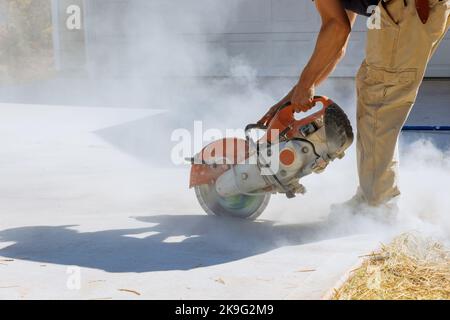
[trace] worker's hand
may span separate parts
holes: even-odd
[[[313,101],[315,93],[315,89],[313,85],[313,87],[305,88],[298,84],[295,88],[293,94],[291,98],[291,103],[294,108],[295,112],[304,112],[310,110],[315,105]]]

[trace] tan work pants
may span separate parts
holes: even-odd
[[[414,103],[428,63],[449,28],[450,0],[430,0],[431,12],[427,24],[422,23],[417,13],[414,0],[391,0],[385,3],[380,2],[378,8],[381,20],[380,28],[369,29],[368,34],[366,52],[366,58],[362,64],[357,75],[357,153],[359,180],[360,185],[358,192],[369,205],[376,206],[388,202],[400,193],[397,184],[397,147],[399,134]]]

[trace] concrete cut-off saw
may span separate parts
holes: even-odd
[[[272,194],[281,193],[292,199],[297,194],[304,194],[306,190],[300,182],[301,178],[310,174],[323,172],[331,161],[342,158],[346,149],[352,144],[354,137],[352,128],[347,116],[339,106],[327,97],[318,96],[313,99],[314,104],[319,103],[323,105],[321,110],[298,121],[294,116],[294,108],[290,102],[278,107],[272,107],[257,124],[249,124],[245,129],[245,139],[235,138],[227,138],[211,142],[191,159],[190,188],[194,188],[198,201],[207,214],[246,219],[255,219],[260,216],[267,206]],[[255,141],[249,133],[259,129],[265,134]]]

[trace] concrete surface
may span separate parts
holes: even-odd
[[[208,217],[201,211],[192,191],[187,188],[188,168],[172,169],[156,169],[122,152],[100,138],[98,130],[154,115],[157,111],[138,109],[101,108],[0,104],[0,133],[2,140],[0,157],[0,299],[60,299],[64,298],[83,299],[139,298],[150,299],[317,299],[322,297],[359,258],[377,246],[387,235],[351,225],[331,226],[323,218],[330,203],[319,203],[312,198],[298,199],[288,205],[283,197],[275,197],[259,222],[232,221]],[[330,200],[343,197],[342,192],[333,191],[336,181],[316,180],[310,183],[312,193],[335,193]],[[328,179],[340,179],[330,175]]]
[[[112,87],[95,87],[98,105],[110,105],[116,107],[84,107],[82,103],[94,99],[81,88],[53,91],[44,85],[18,89],[4,88],[0,93],[2,101],[43,101],[43,105],[0,103],[0,299],[59,299],[63,298],[84,299],[162,299],[319,299],[334,286],[345,272],[398,230],[363,220],[331,224],[326,220],[330,204],[350,198],[356,187],[356,180],[353,147],[345,159],[335,163],[323,175],[307,177],[304,182],[308,190],[308,195],[288,201],[281,196],[274,198],[258,222],[229,221],[206,216],[197,203],[193,192],[188,189],[188,167],[164,166],[170,147],[170,131],[202,118],[205,108],[219,116],[224,126],[232,123],[236,128],[265,110],[265,105],[245,114],[239,113],[244,105],[234,104],[227,109],[213,95],[197,102],[200,107],[180,116],[184,106],[169,99],[169,113],[147,108],[130,108],[131,105],[143,106],[145,99],[123,104],[133,93],[122,88],[119,96],[113,90],[107,95],[101,90]],[[409,205],[407,212],[417,210],[421,215],[428,214],[432,202],[436,208],[447,206],[436,200],[447,189],[448,170],[440,152],[419,144],[410,157],[402,174],[405,178],[405,200]],[[408,124],[448,124],[450,120],[450,81],[431,81],[425,83]],[[343,102],[343,107],[354,120],[353,80],[329,82],[320,92]],[[293,79],[273,79],[257,85],[261,90],[276,98]],[[235,90],[232,101],[243,101],[247,96],[252,105],[270,104],[270,98],[256,99]],[[417,136],[402,137],[402,146],[416,140]],[[206,125],[217,124],[217,116],[204,118]],[[448,144],[449,136],[444,134],[436,140],[442,145]],[[77,107],[56,104],[66,100],[76,102]],[[420,171],[431,164],[431,176]],[[419,203],[418,193],[427,201]],[[438,181],[440,189],[432,191]]]

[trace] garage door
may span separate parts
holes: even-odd
[[[195,34],[198,30],[190,30],[189,23],[179,26],[179,31],[194,41],[202,40],[226,50],[229,56],[245,59],[257,72],[261,76],[297,76],[313,50],[316,35],[320,27],[319,18],[313,3],[308,0],[172,0],[171,3],[180,3],[179,10],[195,7],[197,25],[202,23],[208,27],[201,35]],[[125,0],[85,0],[86,8],[88,45],[97,50],[87,50],[101,55],[116,55],[118,60],[125,55],[120,53],[125,36],[122,32],[132,32],[130,26],[116,28],[121,20],[120,14],[129,8],[129,2]],[[350,42],[347,55],[334,73],[334,76],[354,76],[364,54],[366,21],[365,17],[359,17]],[[450,77],[450,33],[449,33],[431,62],[427,76],[432,77]],[[139,11],[151,13],[157,11],[160,19],[164,19],[166,0],[133,0],[134,9],[141,6]],[[217,9],[218,4],[227,10],[227,23],[215,23],[222,15]],[[225,71],[220,66],[208,71],[210,75],[224,75]],[[117,16],[112,25],[105,25],[105,21],[111,21],[111,16]],[[103,46],[105,50],[98,50]]]

